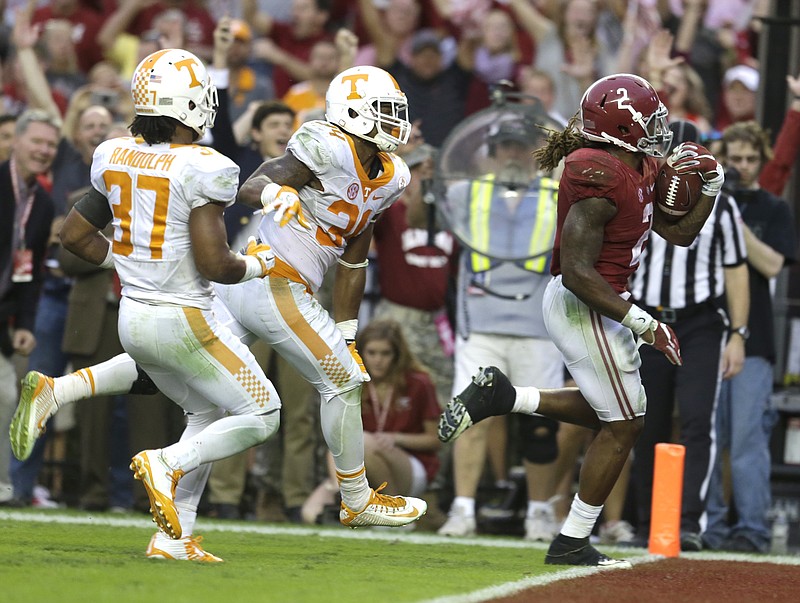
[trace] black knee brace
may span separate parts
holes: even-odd
[[[146,373],[137,365],[138,378],[133,383],[129,392],[130,394],[147,395],[154,395],[159,393],[159,389]]]
[[[558,455],[558,448],[556,436],[559,426],[557,421],[541,416],[519,415],[520,444],[522,457],[527,461],[539,464],[554,462]]]

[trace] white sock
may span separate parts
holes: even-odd
[[[561,529],[561,534],[571,537],[581,539],[589,536],[603,508],[603,505],[597,506],[589,505],[585,503],[575,494],[569,513]]]
[[[540,392],[538,388],[534,387],[523,387],[513,386],[517,393],[514,405],[511,412],[531,415],[536,413],[539,406],[540,398]]]
[[[452,502],[450,512],[455,515],[460,515],[467,518],[475,518],[475,499],[471,497],[460,496],[456,496]]]
[[[182,538],[190,537],[193,533],[194,526],[196,522],[197,513],[196,508],[190,509],[177,504],[179,520],[182,532]]]
[[[350,472],[342,472],[337,469],[336,474],[342,501],[347,507],[354,511],[360,511],[364,509],[369,502],[371,492],[363,463],[356,471]]]
[[[138,372],[135,361],[127,354],[121,354],[103,362],[54,379],[54,391],[56,400],[60,406],[98,395],[119,395],[128,393],[138,377]]]
[[[530,518],[534,517],[537,511],[552,511],[552,507],[548,501],[533,501],[529,500],[527,508],[527,517]]]

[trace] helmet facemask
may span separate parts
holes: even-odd
[[[663,103],[659,103],[659,107],[646,121],[640,118],[637,121],[642,127],[647,134],[638,140],[637,146],[640,151],[650,156],[661,158],[665,157],[672,141],[673,133],[669,128],[667,120],[668,112]]]
[[[358,66],[346,70],[333,78],[326,95],[326,119],[352,135],[376,144],[380,151],[393,152],[399,145],[407,143],[411,130],[411,124],[408,120],[408,108],[406,96],[397,86],[396,81],[386,72],[379,68],[370,66]]]
[[[209,81],[205,87],[202,97],[201,103],[197,108],[205,114],[204,128],[213,128],[215,121],[216,113],[219,105],[217,87],[210,81],[209,77]]]
[[[408,141],[412,127],[408,119],[408,108],[405,100],[400,101],[395,98],[380,98],[368,105],[375,123],[376,132],[372,138],[380,150],[386,152],[393,152],[400,144],[404,144]]]

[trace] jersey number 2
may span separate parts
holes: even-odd
[[[138,189],[154,191],[155,195],[155,201],[152,219],[153,225],[150,234],[149,247],[152,259],[161,259],[165,234],[169,199],[169,180],[165,177],[141,175],[136,176],[134,185],[133,177],[125,171],[109,170],[103,174],[104,183],[109,191],[115,186],[119,188],[120,194],[120,203],[111,205],[114,216],[118,221],[121,232],[120,240],[113,239],[112,252],[126,257],[133,253],[132,232],[132,207],[134,186]]]

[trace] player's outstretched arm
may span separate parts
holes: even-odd
[[[191,210],[189,224],[192,249],[196,266],[202,276],[211,281],[227,284],[236,283],[268,275],[274,264],[274,257],[269,246],[259,244],[254,240],[249,243],[245,255],[235,254],[228,248],[225,225],[223,219],[224,205],[220,203],[209,203]]]
[[[298,190],[308,184],[312,185],[317,184],[321,188],[316,178],[310,169],[289,152],[285,152],[282,156],[268,160],[261,164],[240,188],[236,198],[238,202],[260,210],[263,205],[262,199],[262,193],[269,184],[275,183]]]

